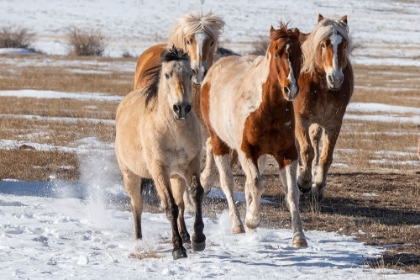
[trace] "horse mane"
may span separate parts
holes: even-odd
[[[304,60],[301,71],[302,73],[305,72],[307,73],[312,72],[316,69],[314,64],[316,53],[317,48],[320,41],[336,33],[343,37],[344,40],[347,41],[348,45],[347,49],[350,50],[351,41],[349,36],[349,32],[348,25],[344,22],[340,20],[333,20],[325,18],[319,22],[315,28],[310,34],[302,45],[302,49],[304,56]],[[346,54],[346,60],[350,59],[349,58],[349,53]]]
[[[279,39],[282,38],[292,37],[293,38],[298,39],[299,37],[296,33],[292,32],[295,30],[288,29],[288,23],[286,23],[280,22],[280,29],[277,30],[273,28],[270,32],[270,39],[274,41]]]
[[[215,16],[211,11],[204,16],[202,10],[198,10],[189,13],[178,19],[176,25],[172,29],[169,35],[169,40],[168,45],[174,45],[179,48],[184,48],[184,38],[190,35],[202,30],[212,37],[216,45],[224,27],[225,23],[221,17]]]
[[[190,57],[183,49],[172,46],[172,48],[166,50],[160,55],[161,62],[160,64],[149,69],[144,72],[142,79],[146,79],[148,85],[141,91],[146,97],[146,106],[148,105],[151,99],[157,97],[158,92],[158,88],[162,66],[162,64],[172,61],[190,61]]]

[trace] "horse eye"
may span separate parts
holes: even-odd
[[[322,43],[321,46],[323,49],[326,48],[326,44],[324,43]]]
[[[187,40],[187,44],[190,45],[191,45],[191,41],[189,40]]]
[[[213,40],[210,44],[210,46],[213,46],[214,45],[214,41]]]
[[[165,73],[165,78],[167,79],[171,78],[170,77],[168,73]]]
[[[276,59],[280,58],[279,54],[275,54],[275,58],[278,58]]]

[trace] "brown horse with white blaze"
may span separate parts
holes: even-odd
[[[260,220],[260,202],[263,191],[263,182],[261,174],[262,163],[267,155],[273,155],[279,166],[281,182],[285,189],[287,201],[292,218],[292,227],[294,231],[292,243],[293,247],[306,247],[307,243],[302,230],[302,224],[299,211],[298,191],[295,184],[298,154],[295,144],[293,105],[291,101],[295,99],[299,91],[297,83],[301,65],[302,54],[299,39],[299,29],[289,30],[285,24],[281,24],[278,30],[271,27],[270,34],[271,42],[265,55],[252,60],[236,56],[232,56],[221,59],[212,66],[203,82],[201,93],[201,110],[211,141],[211,147],[220,176],[221,185],[228,201],[233,233],[240,233],[245,231],[233,198],[233,176],[230,166],[230,157],[229,152],[233,149],[237,151],[240,163],[246,175],[245,193],[247,206],[245,224],[250,230],[258,227]],[[212,157],[207,156],[206,161],[206,169],[211,165]],[[202,176],[210,173],[203,171]]]
[[[201,131],[199,122],[195,113],[191,108],[191,98],[192,94],[191,83],[192,72],[188,55],[180,49],[173,48],[161,54],[161,64],[147,72],[152,82],[146,87],[133,91],[126,96],[118,107],[116,119],[116,132],[115,149],[118,161],[123,177],[125,188],[130,197],[134,221],[135,233],[136,238],[142,238],[141,219],[143,204],[140,188],[142,178],[152,178],[165,209],[172,228],[173,255],[174,259],[186,257],[186,248],[191,243],[184,219],[184,206],[183,195],[186,191],[185,186],[191,186],[191,194],[194,200],[195,212],[194,234],[192,238],[192,246],[194,250],[205,250],[205,237],[203,230],[202,210],[203,190],[200,181],[200,157],[202,148]]]
[[[319,15],[317,25],[311,33],[305,36],[302,48],[304,55],[304,61],[298,82],[300,89],[299,95],[294,102],[294,108],[296,120],[296,136],[299,144],[300,156],[297,184],[300,190],[304,193],[312,191],[312,195],[317,199],[321,199],[325,189],[327,173],[333,159],[333,152],[341,127],[344,114],[353,92],[354,84],[353,70],[349,58],[350,40],[347,19],[347,15],[338,20],[331,20]]]

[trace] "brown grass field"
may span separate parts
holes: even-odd
[[[317,205],[302,196],[301,211],[305,230],[326,230],[354,236],[366,244],[382,246],[388,248],[380,259],[365,259],[370,267],[393,268],[420,274],[420,165],[417,153],[418,140],[420,136],[420,123],[397,121],[391,122],[371,121],[349,118],[344,121],[334,156],[334,164],[330,170],[324,199]],[[0,149],[0,180],[11,178],[26,181],[46,181],[51,180],[80,181],[83,167],[76,151],[78,144],[86,138],[93,137],[105,144],[112,145],[115,133],[113,122],[118,102],[67,99],[18,98],[16,97],[0,97],[0,140],[4,143]],[[26,56],[2,56],[0,63],[0,90],[34,89],[81,93],[85,92],[104,93],[123,96],[132,90],[133,78],[136,58],[102,58],[34,55]],[[417,86],[420,68],[396,66],[377,66],[355,65],[356,88],[351,102],[374,103],[420,108],[420,97]],[[290,227],[290,214],[284,206],[282,192],[277,176],[276,165],[270,162],[264,177],[266,186],[264,196],[275,203],[262,205],[262,226],[271,228]],[[207,215],[214,216],[228,207],[224,200],[206,199],[204,210]],[[240,168],[235,166],[237,191],[243,191],[244,176]],[[156,205],[147,205],[147,211],[160,211]],[[409,117],[414,115],[402,112],[398,117]],[[353,116],[361,116],[365,113],[349,112]],[[115,158],[111,158],[111,165],[115,167]],[[121,178],[117,175],[116,181],[122,183]],[[240,208],[242,215],[245,210],[242,204]],[[387,116],[394,115],[385,113],[380,114]]]

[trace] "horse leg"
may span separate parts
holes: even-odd
[[[187,230],[184,217],[185,206],[184,202],[185,194],[187,194],[187,188],[186,183],[184,179],[178,175],[171,176],[171,186],[176,205],[178,206],[179,212],[178,217],[178,221],[179,233],[181,237],[183,246],[186,250],[191,248],[191,243],[190,236]]]
[[[300,153],[300,165],[298,170],[298,174],[297,185],[299,189],[302,193],[306,193],[311,191],[312,183],[312,164],[314,157],[314,150],[312,146],[308,131],[309,125],[309,120],[304,120],[300,118],[296,118],[296,124],[295,129],[296,137],[298,141]]]
[[[184,258],[187,257],[186,251],[182,244],[182,239],[179,232],[177,221],[179,213],[179,209],[177,205],[173,196],[168,173],[163,166],[159,164],[154,164],[152,171],[152,176],[154,180],[157,190],[162,202],[164,203],[167,218],[171,224],[172,232],[172,236],[173,250],[172,255],[174,259]]]
[[[279,175],[280,181],[283,186],[285,190],[286,199],[289,210],[291,215],[292,227],[293,231],[292,246],[296,248],[302,248],[307,247],[307,242],[304,234],[302,228],[302,223],[300,215],[299,206],[299,198],[298,191],[295,186],[296,181],[297,159],[297,155],[290,158],[286,158],[283,156],[276,156],[276,161],[278,162],[280,169]],[[296,154],[296,150],[294,153]]]
[[[211,189],[211,186],[213,186],[216,179],[216,167],[213,155],[213,150],[211,142],[211,138],[208,138],[206,142],[206,159],[205,166],[201,174],[200,179],[201,182],[204,189],[205,194],[209,193]]]
[[[132,172],[125,166],[121,166],[121,169],[123,177],[124,186],[128,195],[129,195],[131,203],[131,207],[133,215],[135,235],[135,239],[142,239],[141,221],[141,217],[143,208],[143,202],[141,194],[141,178]]]
[[[312,162],[312,178],[315,178],[317,173],[317,169],[319,164],[320,151],[319,149],[320,139],[322,135],[322,131],[321,127],[317,124],[312,124],[309,128],[309,132],[312,148],[313,146],[314,152],[314,159]]]
[[[246,175],[245,190],[246,204],[247,202],[245,225],[250,229],[255,229],[259,224],[261,220],[260,205],[261,196],[263,192],[263,181],[257,166],[253,159],[247,158],[245,153],[241,149],[238,154],[241,165]]]
[[[205,242],[206,238],[204,234],[203,235],[204,223],[202,217],[202,205],[204,194],[204,190],[200,181],[200,158],[198,155],[190,164],[190,173],[191,175],[187,178],[191,178],[190,187],[191,185],[191,194],[193,198],[195,207],[195,212],[194,233],[192,239],[192,247],[194,251],[203,251],[205,248]]]
[[[326,183],[326,179],[329,168],[332,163],[333,159],[333,153],[336,142],[340,131],[341,123],[339,125],[332,128],[330,127],[324,129],[323,145],[323,149],[320,158],[318,171],[314,181],[314,186],[312,187],[312,191],[314,198],[319,200],[322,199]]]

